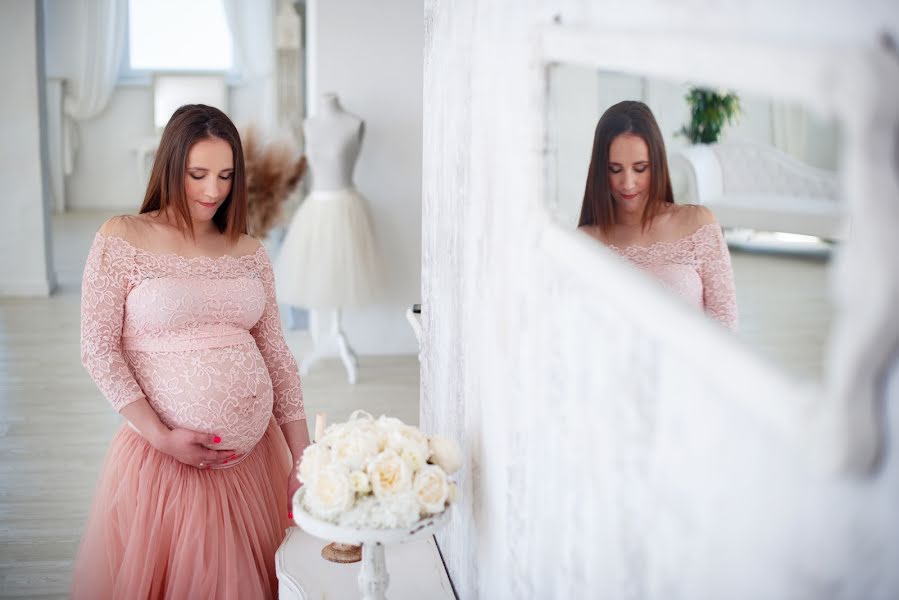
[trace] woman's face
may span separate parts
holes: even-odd
[[[622,211],[642,215],[648,199],[648,193],[650,182],[650,168],[648,147],[645,141],[639,136],[628,133],[618,135],[612,140],[609,150],[609,162],[608,166],[609,186],[614,200],[616,211]]]
[[[233,177],[233,155],[230,145],[220,138],[206,138],[195,143],[189,150],[185,178],[185,185],[187,200],[192,218],[196,222],[210,221],[231,190]]]

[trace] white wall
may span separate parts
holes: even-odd
[[[78,30],[71,25],[79,22],[78,17],[80,9],[79,2],[73,2],[66,0],[41,0],[44,6],[45,50],[46,76],[53,78],[69,78],[77,72],[79,56],[77,49]]]
[[[39,0],[9,0],[0,5],[0,69],[3,77],[3,91],[0,95],[0,129],[5,137],[0,144],[0,187],[3,191],[1,203],[4,217],[0,223],[0,295],[48,295],[55,286],[55,278],[52,272],[50,247],[45,234],[48,228],[49,184],[46,174],[47,155],[42,106],[46,100],[44,96],[41,28],[42,8]]]
[[[322,92],[337,92],[345,109],[365,119],[365,137],[355,173],[356,186],[367,199],[384,268],[384,298],[376,307],[345,312],[345,329],[352,344],[363,354],[418,353],[418,344],[404,316],[406,308],[420,300],[421,220],[422,82],[423,12],[419,0],[391,0],[374,3],[363,0],[313,0],[308,3],[308,54],[310,62],[308,89],[310,102],[314,105]]]
[[[90,121],[78,124],[80,144],[75,159],[75,169],[66,182],[67,209],[71,210],[102,209],[127,213],[137,213],[144,197],[146,177],[138,171],[136,148],[141,141],[154,135],[152,94],[150,88],[145,86],[118,86],[111,96],[108,105],[101,115]]]
[[[676,336],[667,336],[675,306],[651,294],[634,272],[607,258],[599,272],[576,270],[574,259],[598,247],[546,243],[550,235],[532,173],[540,172],[538,129],[533,113],[540,87],[532,70],[534,25],[551,23],[557,14],[565,24],[647,31],[672,28],[689,36],[825,42],[859,49],[875,45],[882,30],[899,33],[899,16],[892,1],[702,3],[685,0],[589,0],[426,2],[424,79],[422,428],[455,437],[463,446],[467,462],[459,476],[462,499],[438,541],[460,598],[797,599],[899,597],[899,455],[893,441],[876,474],[858,479],[816,472],[803,457],[803,424],[794,438],[777,432],[740,394],[775,380],[777,373],[760,364],[757,378],[742,370],[730,379],[728,365],[755,365],[736,340],[698,316]],[[884,426],[891,441],[899,434],[899,366],[886,375]],[[638,297],[648,300],[642,315],[626,310]],[[798,409],[795,397],[775,397],[787,410]],[[710,342],[721,354],[707,355]]]

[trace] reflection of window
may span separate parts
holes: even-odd
[[[129,0],[129,64],[131,70],[174,71],[226,71],[232,68],[232,43],[222,0]]]

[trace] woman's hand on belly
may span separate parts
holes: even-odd
[[[206,447],[206,445],[214,446],[222,441],[214,434],[209,434],[181,428],[176,428],[170,430],[162,435],[155,445],[161,451],[183,463],[197,468],[204,469],[212,465],[223,465],[236,457],[234,450],[213,450]]]
[[[145,398],[140,398],[123,407],[121,413],[128,421],[130,425],[156,449],[186,464],[199,468],[206,468],[211,465],[224,464],[236,457],[232,450],[214,450],[204,447],[204,444],[215,445],[222,443],[220,437],[214,434],[209,434],[177,427],[171,428],[162,422],[159,415]]]

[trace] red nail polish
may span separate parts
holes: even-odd
[[[219,443],[221,442],[221,438],[220,437],[216,435],[214,438],[214,443],[218,444]]]
[[[292,519],[293,518],[293,514],[294,513],[290,512],[288,513],[288,517]]]

